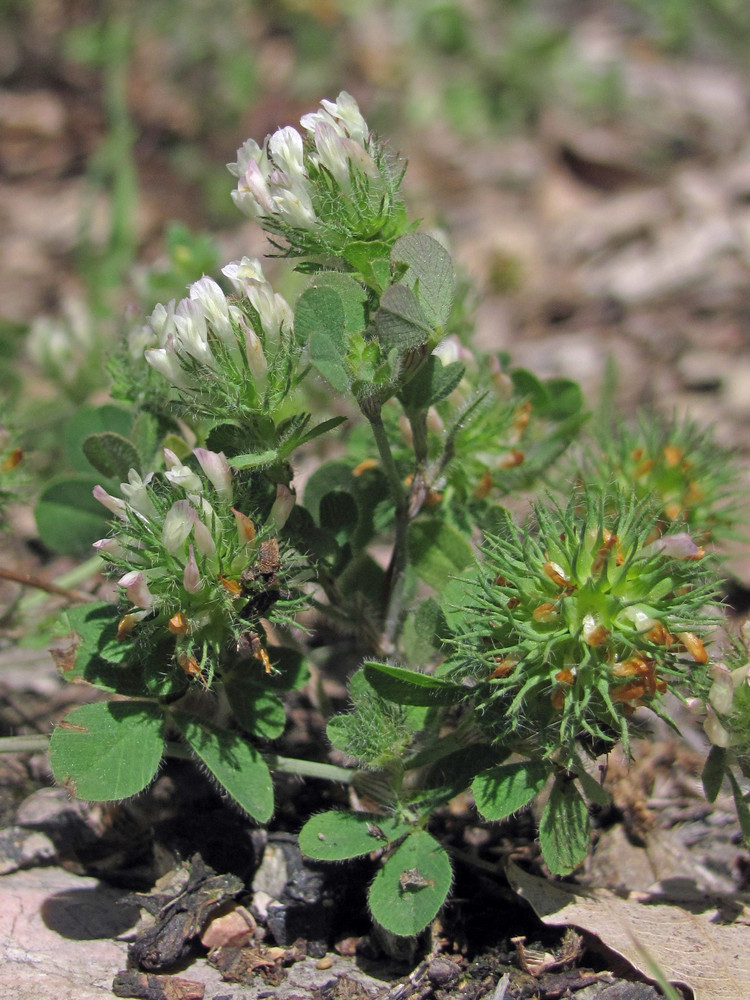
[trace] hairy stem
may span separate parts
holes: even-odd
[[[395,523],[395,538],[386,577],[385,606],[383,633],[380,644],[383,652],[391,652],[398,634],[400,625],[407,558],[406,538],[409,519],[409,506],[407,494],[400,479],[379,410],[375,415],[368,415],[380,456],[382,466],[388,481],[394,505]]]
[[[271,754],[267,759],[270,768],[283,773],[323,779],[346,784],[351,784],[357,771],[327,763],[290,758]],[[0,754],[45,752],[48,748],[49,738],[44,735],[22,735],[18,736],[0,738]],[[170,741],[165,744],[165,755],[173,758],[186,759],[193,759],[193,755],[185,745],[177,742]]]

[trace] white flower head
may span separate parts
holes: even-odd
[[[251,218],[257,220],[265,216],[273,216],[276,212],[275,204],[268,186],[267,176],[255,162],[251,162],[245,172],[240,178],[236,190],[232,192],[232,197],[239,209]]]
[[[266,341],[277,342],[281,330],[289,334],[293,327],[293,311],[282,295],[274,292],[272,287],[265,277],[258,259],[245,256],[239,261],[234,261],[224,267],[222,272],[235,286],[239,292],[245,294],[260,317],[262,327],[266,337]]]
[[[274,213],[290,226],[301,229],[312,229],[317,223],[317,217],[313,207],[309,190],[305,184],[296,181],[288,175],[276,169],[269,178],[269,187],[273,197]]]
[[[169,337],[175,333],[174,316],[176,303],[174,299],[166,305],[159,303],[154,308],[148,322],[156,337],[160,347],[164,347]]]

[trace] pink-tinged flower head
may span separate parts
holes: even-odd
[[[216,550],[216,543],[210,530],[202,520],[196,519],[193,530],[194,534],[195,547],[202,556],[208,557],[214,554]]]
[[[233,495],[233,477],[232,470],[223,452],[218,453],[202,448],[195,448],[193,452],[203,471],[220,497],[231,504]]]
[[[688,533],[683,531],[675,534],[663,536],[650,544],[643,549],[643,555],[652,555],[660,552],[669,557],[680,560],[684,559],[695,560],[701,559],[705,554],[703,548],[697,546]]]
[[[101,485],[96,485],[92,492],[95,499],[101,503],[116,516],[122,520],[127,521],[126,504],[124,500],[111,496]]]
[[[153,607],[154,599],[148,588],[145,576],[142,571],[129,571],[118,580],[118,585],[124,588],[128,599],[133,605],[145,609]]]
[[[319,111],[304,115],[301,120],[301,126],[309,132],[314,133],[318,124],[323,123],[330,125],[342,136],[346,135],[357,143],[363,145],[369,134],[368,126],[360,111],[356,100],[345,91],[341,91],[335,102],[323,99],[321,103],[322,107]]]
[[[248,164],[246,172],[240,177],[236,191],[232,191],[232,197],[238,208],[250,217],[256,219],[262,216],[273,216],[275,212],[275,205],[266,178],[257,163],[253,161]]]
[[[201,581],[198,567],[194,553],[193,546],[189,545],[189,557],[184,569],[183,578],[183,584],[186,591],[190,593],[198,593],[201,589]]]
[[[227,168],[233,176],[240,178],[245,174],[250,164],[254,163],[266,168],[268,167],[267,151],[265,147],[261,148],[254,139],[250,138],[237,150],[237,161],[233,163],[227,164]]]

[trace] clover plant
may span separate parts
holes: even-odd
[[[728,774],[748,837],[750,824],[735,765],[748,772],[750,720],[747,655],[738,644],[722,659],[711,652],[718,588],[712,538],[735,517],[724,505],[733,474],[731,458],[686,424],[621,426],[583,451],[562,502],[554,488],[555,462],[586,429],[579,386],[566,379],[540,380],[505,356],[477,351],[468,343],[466,296],[445,245],[409,219],[400,191],[405,165],[389,145],[372,134],[352,97],[344,93],[290,127],[242,146],[233,165],[235,205],[269,234],[274,255],[289,259],[308,282],[293,305],[273,289],[259,261],[246,256],[191,284],[184,299],[159,306],[133,330],[112,368],[119,405],[88,411],[76,454],[100,477],[74,530],[103,535],[94,544],[118,588],[116,601],[73,606],[56,657],[62,676],[110,691],[111,699],[75,708],[51,734],[50,758],[56,779],[83,799],[110,800],[136,795],[151,783],[166,752],[192,755],[251,819],[262,824],[273,815],[273,771],[323,776],[353,786],[352,810],[322,811],[302,826],[299,845],[309,857],[333,861],[371,854],[379,864],[368,895],[373,919],[397,935],[416,935],[437,915],[452,885],[452,864],[432,822],[435,812],[470,787],[480,816],[496,822],[531,804],[538,812],[540,849],[551,873],[570,873],[585,859],[591,807],[608,799],[597,776],[596,759],[619,744],[627,750],[648,712],[678,728],[680,701],[704,711],[712,750],[705,777],[710,797]],[[306,683],[308,661],[323,675],[350,662],[349,703],[328,720],[327,738],[349,766],[285,758],[274,750],[285,724],[285,692]]]

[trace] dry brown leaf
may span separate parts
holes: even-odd
[[[705,911],[695,912],[675,906],[623,898],[606,889],[588,889],[564,883],[556,883],[529,875],[513,863],[509,863],[507,872],[512,888],[528,902],[546,925],[572,925],[595,936],[645,976],[651,978],[644,951],[655,961],[667,980],[692,990],[696,1000],[750,1000],[750,911],[736,900],[728,900],[726,910],[731,912],[730,903],[737,915],[731,923],[722,922],[715,900],[707,899]]]

